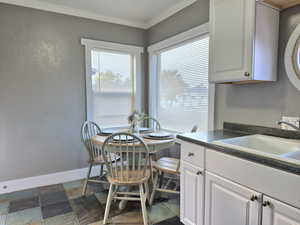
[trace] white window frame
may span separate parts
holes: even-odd
[[[93,120],[93,107],[92,100],[93,96],[92,89],[92,78],[91,80],[92,65],[91,56],[92,50],[96,50],[112,52],[116,52],[130,54],[133,60],[132,67],[132,71],[134,71],[134,95],[135,99],[134,106],[134,110],[141,111],[142,107],[142,55],[144,51],[144,48],[138,46],[121,44],[109,42],[87,39],[81,39],[81,44],[85,46],[85,70],[86,76],[85,74],[86,88],[86,114],[87,112],[86,119],[89,120]]]
[[[159,76],[160,59],[159,54],[162,52],[175,47],[175,48],[195,40],[200,40],[198,39],[202,37],[209,36],[209,22],[201,25],[184,32],[162,41],[154,44],[148,47],[147,50],[149,54],[149,97],[148,101],[149,105],[149,114],[153,117],[157,118],[157,104],[159,100],[159,84],[158,80]],[[208,118],[208,130],[213,130],[215,126],[214,125],[214,116],[215,94],[215,84],[209,83],[209,95]]]

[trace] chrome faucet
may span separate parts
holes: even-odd
[[[293,128],[298,131],[300,131],[300,128],[296,126],[295,125],[285,121],[278,121],[277,123],[278,125],[285,124]],[[300,126],[300,121],[298,121],[298,122]]]

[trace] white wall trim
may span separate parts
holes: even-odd
[[[45,175],[30,177],[19,179],[0,182],[0,194],[10,193],[12,192],[24,190],[38,187],[56,184],[68,182],[72,181],[86,178],[88,170],[88,168],[80,168],[82,169],[78,169],[66,171],[55,173]],[[95,176],[99,175],[100,167],[101,166],[94,166],[92,172],[91,176]]]
[[[121,44],[117,43],[103,41],[88,39],[82,38],[81,40],[81,44],[90,48],[95,48],[111,50],[118,51],[126,52],[130,53],[139,54],[143,53],[144,49],[144,47],[138,46]]]
[[[91,51],[94,49],[106,50],[110,51],[123,52],[127,53],[131,55],[134,61],[133,66],[133,70],[135,73],[135,92],[136,90],[135,97],[135,109],[141,112],[142,102],[142,61],[142,53],[144,52],[144,48],[139,46],[127,45],[109,42],[95,40],[85,39],[81,39],[81,44],[85,46],[85,53],[86,85],[86,102],[87,120],[93,121],[93,102],[92,83],[90,74],[92,73],[91,68]]]
[[[209,31],[209,23],[206,23],[191,29],[164,40],[149,46],[147,49],[150,53],[158,51],[162,51],[163,49],[168,48],[172,46],[197,37],[208,33]]]
[[[160,14],[156,17],[152,19],[148,22],[146,23],[146,27],[147,29],[157,24],[171,16],[185,8],[190,5],[196,2],[198,0],[186,0],[184,1],[177,3],[179,4],[174,5]]]
[[[160,22],[181,10],[186,7],[197,1],[198,0],[186,0],[175,5],[164,11],[156,17],[148,21],[129,20],[124,18],[112,17],[100,14],[95,13],[85,10],[78,9],[57,4],[39,1],[37,0],[0,0],[0,3],[5,3],[15,5],[47,11],[52,12],[73,16],[90,19],[117,24],[129,26],[143,29],[147,29],[156,24]]]

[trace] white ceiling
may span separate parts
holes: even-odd
[[[146,29],[156,24],[198,0],[0,0],[1,2],[39,9],[87,18],[120,24],[142,28]]]

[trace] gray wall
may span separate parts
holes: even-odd
[[[146,38],[148,44],[152,44],[170,37],[182,32],[190,29],[201,24],[208,22],[209,18],[209,0],[198,0],[198,1],[175,14],[156,25],[148,29]]]
[[[209,21],[209,0],[199,0],[197,2],[146,31],[129,27],[52,13],[4,4],[0,4],[0,156],[0,181],[20,178],[80,168],[86,165],[87,156],[80,141],[80,127],[85,117],[84,49],[80,44],[80,38],[84,37],[107,41],[144,46],[157,42]],[[287,78],[283,64],[283,54],[286,43],[291,32],[300,21],[300,7],[284,10],[281,14],[279,60],[279,81],[271,84],[261,84],[237,86],[227,85],[217,85],[216,92],[216,104],[215,108],[216,124],[219,129],[222,125],[223,121],[227,121],[274,126],[276,121],[283,115],[300,116],[300,92],[295,89]],[[147,57],[143,62],[147,67]]]
[[[278,82],[272,83],[256,84],[235,86],[233,85],[217,85],[216,90],[215,115],[215,123],[217,128],[221,128],[224,121],[236,122],[262,125],[276,127],[275,121],[279,120],[282,115],[295,116],[300,116],[300,92],[292,85],[288,79],[284,68],[283,59],[285,46],[292,31],[296,25],[300,23],[300,6],[281,12],[280,25],[279,57],[278,68]],[[157,25],[148,30],[148,43],[154,43],[203,23],[208,22],[209,18],[208,10],[209,6],[209,0],[198,0],[198,2],[183,10]]]
[[[52,13],[4,4],[0,4],[0,135],[0,181],[40,175],[79,168],[86,165],[87,155],[80,140],[80,131],[81,125],[85,118],[85,99],[84,48],[80,44],[80,38],[85,37],[100,40],[145,46],[145,31],[140,29]]]

